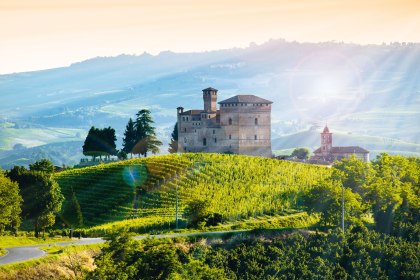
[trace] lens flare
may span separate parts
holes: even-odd
[[[122,176],[125,183],[130,186],[133,187],[139,186],[143,184],[147,179],[148,175],[146,167],[143,165],[129,165],[131,166],[127,166],[124,168]]]
[[[299,114],[301,119],[312,121],[323,121],[327,119],[336,119],[351,113],[356,109],[364,98],[364,88],[360,74],[361,70],[354,64],[348,56],[336,51],[329,51],[327,52],[316,52],[304,57],[296,66],[292,72],[289,82],[289,97],[295,109]]]

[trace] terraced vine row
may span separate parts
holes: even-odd
[[[136,217],[154,217],[164,218],[175,217],[176,192],[178,194],[180,216],[190,200],[205,199],[209,201],[211,211],[221,214],[225,219],[245,218],[299,207],[302,192],[309,188],[317,181],[330,173],[329,168],[298,163],[255,157],[236,155],[206,154],[176,154],[129,160],[116,163],[66,171],[58,174],[57,179],[66,198],[62,214],[63,220],[70,224],[75,224],[75,209],[72,191],[80,206],[86,227]]]

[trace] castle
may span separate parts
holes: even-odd
[[[178,152],[194,152],[227,153],[253,155],[268,157],[272,157],[271,144],[271,101],[252,95],[237,95],[221,102],[219,111],[216,104],[218,90],[210,87],[202,90],[203,94],[204,107],[203,110],[192,110],[184,111],[183,107],[177,107],[178,137]]]
[[[347,158],[355,154],[357,158],[361,159],[365,162],[369,162],[369,151],[366,150],[358,146],[350,146],[342,147],[338,146],[334,147],[332,145],[332,133],[330,133],[329,129],[326,125],[321,135],[321,147],[317,149],[313,152],[315,154],[310,158],[310,162],[315,163],[332,163],[337,160],[341,160],[343,158]]]

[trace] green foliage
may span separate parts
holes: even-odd
[[[19,193],[19,187],[17,183],[12,181],[6,177],[2,170],[0,170],[0,234],[5,230],[12,230],[16,232],[20,225],[21,221],[21,216],[20,218],[21,210],[21,205],[23,201],[21,196]]]
[[[14,167],[8,174],[9,178],[18,183],[23,200],[22,213],[24,218],[33,220],[35,233],[38,238],[39,228],[44,229],[54,224],[55,220],[55,214],[59,212],[64,198],[61,192],[58,184],[55,180],[52,174],[41,171],[33,171],[20,167]],[[43,163],[39,164],[35,163],[34,166],[43,166]]]
[[[29,164],[29,170],[34,171],[44,172],[45,173],[50,174],[54,173],[55,169],[54,166],[50,160],[46,159],[42,159],[42,160],[34,162],[33,164]]]
[[[71,224],[76,227],[80,227],[83,226],[83,215],[81,210],[80,205],[74,192],[73,190],[72,192],[71,199],[71,203],[74,210],[76,219],[74,223]]]
[[[308,159],[310,152],[307,148],[297,148],[295,149],[294,149],[291,155],[293,157],[297,157],[299,159]]]
[[[207,154],[172,154],[147,158],[135,159],[80,169],[75,169],[57,173],[56,177],[66,198],[63,208],[62,217],[64,221],[73,219],[74,213],[70,204],[73,189],[79,202],[83,215],[85,225],[91,226],[138,217],[156,217],[175,220],[176,187],[178,187],[179,207],[180,218],[184,214],[185,208],[191,201],[209,200],[208,212],[221,214],[215,220],[235,220],[280,212],[287,209],[300,209],[305,192],[313,186],[318,180],[328,176],[332,170],[324,167],[257,157],[237,155]]]
[[[125,234],[112,236],[101,254],[95,261],[97,268],[89,275],[87,279],[420,279],[420,255],[417,242],[409,242],[405,239],[371,231],[362,226],[355,226],[343,233],[337,230],[326,233],[289,233],[269,235],[234,236],[230,238],[211,242],[204,240],[196,242],[187,242],[181,239],[176,240],[166,239],[147,239],[141,242],[135,242]]]
[[[173,131],[171,134],[171,139],[168,150],[169,153],[177,153],[178,149],[178,123],[175,123]]]
[[[83,154],[87,156],[92,156],[94,159],[98,156],[108,156],[116,154],[116,147],[115,140],[116,142],[115,130],[110,127],[102,129],[99,129],[92,126],[88,133],[83,146]]]
[[[331,223],[338,218],[339,208],[339,201],[338,186],[334,189],[332,185],[336,182],[346,189],[346,217],[359,218],[361,213],[372,213],[375,220],[375,226],[378,231],[407,237],[411,240],[419,240],[420,196],[420,162],[417,158],[397,156],[390,156],[386,154],[381,154],[371,164],[363,162],[355,157],[344,159],[334,164],[331,177],[320,185],[309,191],[306,201],[310,211],[321,213],[324,223]]]
[[[210,205],[209,201],[205,200],[194,200],[189,202],[187,206],[185,207],[184,214],[187,218],[189,222],[193,227],[197,227],[197,226],[202,229],[205,225],[211,214],[209,209]]]
[[[340,225],[340,222],[342,210],[342,187],[340,182],[329,179],[322,181],[310,189],[305,199],[305,202],[308,208],[308,213],[320,213],[321,217],[320,222],[325,226],[336,226]],[[345,208],[345,220],[348,221],[360,218],[362,211],[361,195],[352,192],[350,188],[345,188],[344,192]]]
[[[91,273],[88,277],[90,279],[149,279],[168,279],[169,275],[182,267],[176,251],[170,245],[170,240],[147,239],[140,243],[133,241],[127,233],[120,233],[111,235],[107,244],[102,250],[101,254],[95,259],[96,270]]]
[[[137,141],[136,140],[136,135],[135,124],[131,117],[127,124],[126,129],[124,133],[123,144],[123,151],[128,154],[128,153],[132,153],[133,148],[135,145]]]
[[[156,138],[155,127],[151,126],[154,122],[152,119],[150,110],[144,109],[139,111],[136,115],[135,127],[136,139],[136,143],[132,149],[132,153],[142,155],[146,157],[148,152],[155,154],[159,152],[159,147],[163,143]]]
[[[399,156],[390,156],[386,154],[382,154],[376,158],[372,163],[375,173],[375,177],[367,188],[367,196],[371,201],[377,229],[382,232],[391,232],[393,225],[396,212],[398,212],[398,217],[402,223],[414,224],[419,222],[420,214],[420,193],[419,188],[420,180],[420,164],[418,159]]]
[[[119,160],[127,160],[128,157],[126,152],[122,150],[120,151],[118,151],[117,155]]]
[[[370,163],[366,162],[356,158],[356,156],[352,156],[349,158],[345,158],[340,161],[334,162],[333,170],[332,179],[340,181],[345,188],[349,188],[352,191],[359,194],[364,198],[366,194],[366,187],[372,180],[374,175],[374,171]]]

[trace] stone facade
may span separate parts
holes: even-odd
[[[369,151],[366,150],[358,146],[345,146],[347,147],[338,146],[334,147],[332,144],[332,133],[330,133],[329,129],[326,125],[321,135],[321,147],[314,151],[314,156],[310,157],[310,162],[315,163],[332,163],[337,160],[341,160],[343,158],[347,158],[352,155],[356,155],[356,157],[366,162],[370,161],[369,160]]]
[[[242,154],[272,157],[271,146],[271,101],[252,95],[238,95],[220,102],[220,109],[217,111],[217,94],[218,90],[213,88],[205,88],[203,92],[204,110],[189,110],[184,112],[184,107],[177,107],[178,135],[178,152],[201,152]]]

